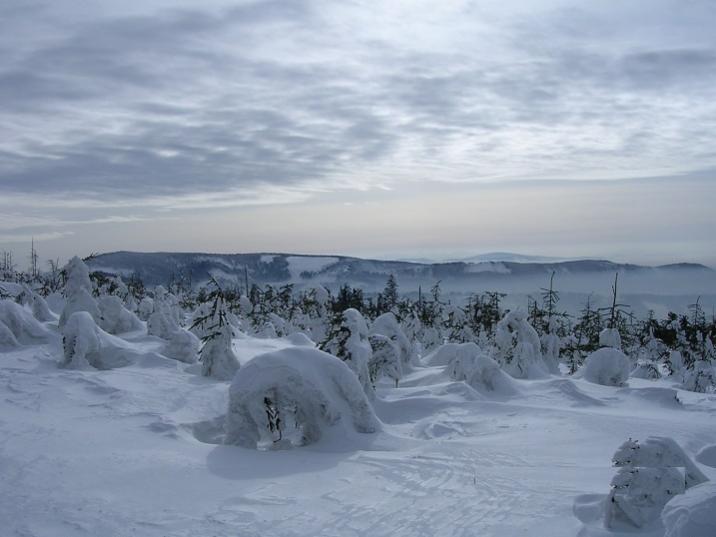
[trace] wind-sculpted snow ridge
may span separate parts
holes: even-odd
[[[295,347],[256,357],[239,371],[230,385],[229,406],[226,421],[226,443],[252,448],[269,449],[308,445],[319,441],[332,428],[340,428],[340,437],[345,441],[356,433],[374,433],[380,429],[380,424],[357,378],[344,362],[319,350],[302,347]]]

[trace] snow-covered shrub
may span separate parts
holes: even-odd
[[[674,350],[669,353],[668,361],[667,365],[672,374],[678,374],[683,370],[684,366],[684,361],[681,352]]]
[[[118,296],[112,295],[106,295],[100,297],[97,301],[100,313],[99,326],[108,333],[115,334],[119,334],[141,329],[143,328],[142,324],[138,317],[132,312],[125,308],[122,300]]]
[[[713,537],[716,533],[716,484],[708,482],[694,487],[668,502],[662,511],[661,518],[666,531],[664,537]]]
[[[164,339],[168,339],[175,332],[181,327],[179,325],[175,320],[173,315],[168,310],[168,308],[159,304],[155,303],[155,308],[153,312],[149,317],[147,323],[147,333]]]
[[[512,376],[518,378],[539,378],[547,375],[548,369],[543,359],[541,351],[541,344],[538,334],[528,322],[525,313],[520,310],[508,312],[496,326],[495,342],[497,346],[497,359],[504,369]]]
[[[616,349],[621,350],[621,338],[619,332],[616,328],[605,328],[600,332],[599,337],[599,343],[600,347],[608,347]]]
[[[143,321],[148,321],[150,316],[154,311],[154,300],[149,297],[144,297],[140,302],[138,306],[137,313],[138,317]]]
[[[400,361],[403,367],[409,366],[415,359],[414,349],[400,325],[396,317],[392,312],[388,312],[377,317],[373,322],[370,328],[370,333],[383,335],[391,339],[399,349]]]
[[[464,381],[478,392],[484,395],[495,395],[508,396],[517,393],[515,382],[510,376],[501,369],[499,365],[475,344],[470,342],[457,345],[456,349],[445,370],[449,377],[458,381]]]
[[[30,307],[33,315],[36,319],[42,322],[48,322],[57,319],[51,311],[47,303],[44,298],[36,293],[27,285],[23,285],[23,290],[19,296],[15,299],[21,303]]]
[[[611,484],[612,488],[605,505],[605,522],[608,527],[613,527],[617,523],[626,523],[633,526],[641,527],[658,518],[663,508],[675,495],[683,493],[687,489],[708,480],[683,450],[673,439],[664,437],[649,437],[642,443],[630,439],[617,449],[612,462],[620,469]]]
[[[196,363],[201,344],[199,339],[191,332],[183,328],[179,328],[169,336],[167,343],[163,346],[162,354],[170,358],[187,363]]]
[[[82,369],[90,366],[99,369],[109,369],[127,365],[142,355],[130,348],[124,341],[109,334],[100,328],[89,313],[84,311],[74,312],[69,318],[62,329],[63,339],[64,357],[62,367],[77,369]]]
[[[79,311],[70,315],[62,330],[63,337],[64,360],[61,365],[68,368],[81,369],[89,366],[100,368],[100,347],[99,329],[91,315],[84,311]]]
[[[631,368],[631,365],[627,356],[618,349],[610,347],[603,347],[588,355],[582,368],[578,371],[577,376],[581,376],[586,380],[593,383],[609,386],[624,386],[627,382]]]
[[[65,289],[66,302],[59,320],[59,327],[62,329],[69,318],[73,313],[80,311],[87,311],[97,323],[100,319],[100,312],[97,303],[91,294],[92,290],[92,285],[89,276],[89,269],[83,261],[75,256],[68,263],[65,268],[67,275],[67,281]]]
[[[50,332],[24,307],[9,299],[0,300],[0,345],[4,344],[6,347],[11,348],[15,347],[19,344],[26,344],[28,345],[42,343],[50,336]]]
[[[606,506],[605,523],[607,527],[612,528],[619,522],[641,527],[658,518],[663,508],[675,495],[683,493],[685,489],[683,474],[680,469],[668,467],[624,467],[619,469],[617,473],[611,482],[611,489]]]
[[[690,368],[683,370],[683,382],[681,386],[682,389],[690,391],[704,393],[712,391],[716,388],[716,372],[713,365],[709,362],[704,360],[697,360]]]
[[[473,343],[447,343],[440,346],[423,358],[423,364],[429,366],[447,366],[455,357],[464,353],[471,354],[473,346],[476,348],[478,347]]]
[[[371,334],[368,339],[372,350],[372,354],[368,366],[371,383],[374,386],[381,377],[385,376],[393,380],[396,388],[402,376],[402,361],[401,351],[397,344],[387,336],[380,334]]]
[[[548,331],[541,337],[541,346],[543,359],[549,371],[554,374],[559,374],[559,369],[560,353],[562,344],[561,339],[557,333],[556,321],[553,318],[549,320]]]
[[[235,376],[230,387],[228,411],[225,424],[226,443],[251,448],[267,449],[307,445],[318,441],[333,428],[343,441],[355,433],[373,433],[380,429],[380,425],[359,382],[344,362],[320,350],[303,347],[294,347],[258,356],[245,365]]]
[[[634,369],[631,373],[631,376],[635,378],[648,379],[657,379],[661,378],[661,373],[657,364],[650,360],[643,360],[639,359]]]
[[[371,359],[372,351],[368,338],[368,329],[365,319],[356,309],[349,308],[336,317],[326,340],[321,343],[320,349],[333,355],[344,361],[357,377],[367,394],[373,393],[368,366]]]

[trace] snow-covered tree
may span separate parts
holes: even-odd
[[[195,319],[192,328],[200,324],[206,326],[206,332],[202,339],[202,346],[200,352],[200,359],[202,363],[202,375],[211,377],[221,380],[231,380],[239,369],[239,362],[232,348],[233,336],[233,328],[229,322],[221,288],[216,284],[216,288],[210,297],[213,299],[211,308],[206,315]]]
[[[502,367],[512,376],[518,378],[537,378],[545,376],[548,370],[541,353],[541,344],[538,334],[526,319],[526,314],[520,310],[516,310],[507,313],[497,325],[495,340],[497,347],[497,358]]]
[[[324,352],[306,347],[292,347],[255,358],[243,367],[235,376],[229,391],[229,406],[225,424],[226,443],[252,448],[275,449],[303,446],[317,442],[334,430],[342,443],[357,433],[372,433],[380,430],[380,425],[359,382],[345,363]]]
[[[481,394],[489,396],[509,396],[518,393],[514,380],[500,368],[499,364],[491,358],[473,342],[443,347],[453,351],[445,370],[451,379],[465,382]]]
[[[403,374],[402,369],[401,350],[393,340],[386,336],[381,334],[370,334],[368,338],[372,351],[371,357],[368,364],[369,373],[371,384],[374,386],[381,377],[386,376],[394,381],[396,388]]]
[[[320,344],[319,348],[343,360],[356,375],[367,394],[372,395],[373,391],[368,366],[372,356],[372,350],[368,338],[368,328],[365,320],[358,310],[350,308],[335,316],[327,338]]]
[[[62,328],[72,314],[79,311],[87,311],[97,323],[101,316],[98,306],[92,295],[92,284],[89,275],[89,269],[82,260],[75,256],[69,261],[64,270],[67,275],[67,280],[64,293],[66,298],[66,303],[59,320],[59,327]]]

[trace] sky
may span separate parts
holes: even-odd
[[[560,0],[328,1],[50,0],[3,0],[0,32],[0,250],[12,251],[18,264],[25,264],[33,237],[43,260],[116,250],[325,253],[390,258],[467,256],[492,251],[513,251],[534,255],[603,258],[649,264],[688,261],[716,264],[716,2],[710,0],[631,0],[586,2]]]

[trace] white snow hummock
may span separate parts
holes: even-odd
[[[201,344],[199,339],[191,332],[183,328],[179,328],[171,333],[167,341],[162,350],[162,354],[170,358],[186,363],[196,363]]]
[[[575,375],[575,377],[581,377],[590,382],[607,386],[625,386],[630,375],[631,365],[627,356],[618,349],[610,347],[603,347],[588,355],[583,366]]]
[[[337,430],[341,439],[348,440],[356,433],[372,433],[380,430],[380,424],[355,374],[339,359],[319,350],[303,347],[291,347],[254,358],[238,372],[231,383],[229,407],[225,422],[226,438],[225,443],[251,448],[266,449],[307,445],[317,442],[331,429]]]
[[[664,537],[713,537],[716,533],[716,483],[709,482],[694,487],[668,502],[662,511],[661,518],[666,531]]]
[[[547,376],[548,368],[542,357],[540,339],[534,328],[529,324],[523,311],[517,310],[507,313],[501,321],[496,326],[495,340],[498,350],[497,357],[503,368],[512,376],[518,378],[539,378]]]
[[[482,395],[503,396],[508,396],[516,394],[518,390],[513,379],[501,369],[499,365],[474,343],[470,342],[457,345],[454,355],[449,362],[445,371],[452,380],[464,381]]]

